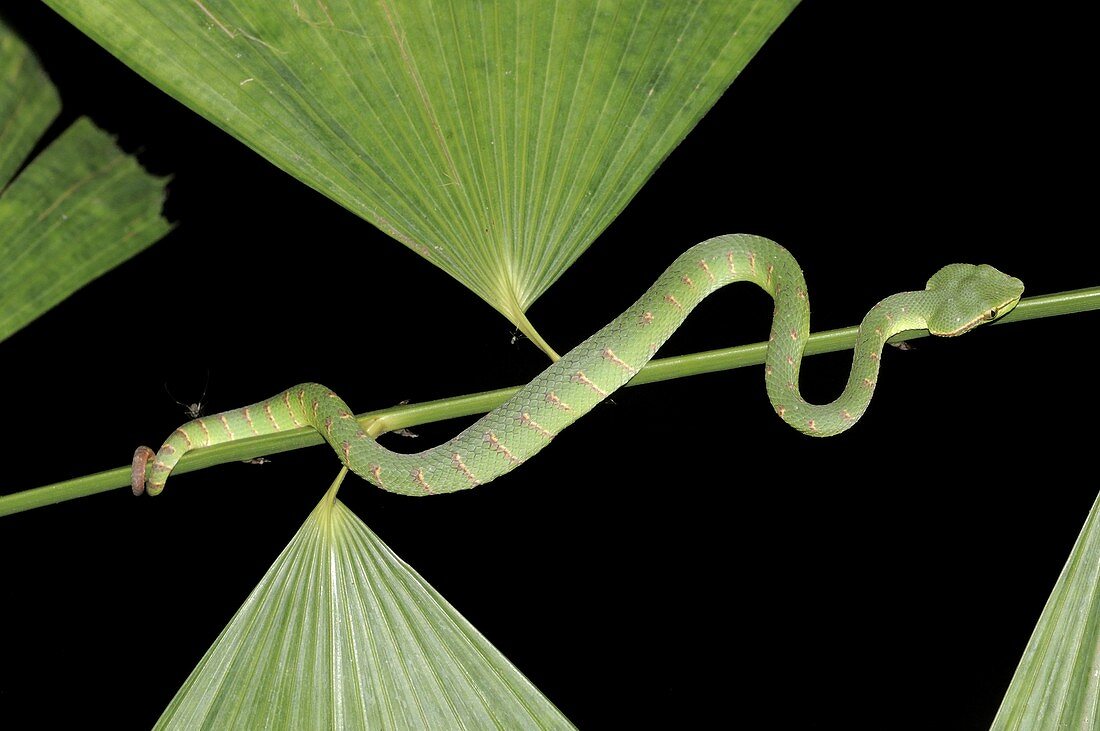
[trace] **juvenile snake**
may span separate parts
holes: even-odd
[[[264,402],[187,422],[170,435],[155,455],[148,447],[138,447],[133,462],[133,492],[160,493],[171,470],[187,450],[303,426],[315,427],[350,469],[379,488],[408,495],[447,493],[480,485],[514,469],[548,444],[556,435],[630,380],[708,294],[731,282],[752,281],[774,298],[775,306],[765,368],[767,394],[777,414],[790,425],[811,436],[830,436],[850,428],[866,410],[878,379],[881,352],[887,339],[901,331],[926,329],[934,335],[955,336],[1001,316],[1018,303],[1024,284],[987,265],[950,264],[932,276],[924,290],[894,294],[874,306],[862,320],[847,385],[838,399],[827,405],[808,404],[799,393],[799,371],[810,328],[810,310],[803,273],[792,256],[779,244],[754,235],[724,235],[702,242],[683,253],[629,309],[554,363],[503,404],[442,445],[414,454],[392,453],[363,431],[345,402],[326,387],[312,383],[300,384]]]

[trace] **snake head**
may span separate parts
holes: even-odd
[[[934,335],[953,336],[962,334],[981,324],[996,320],[1012,309],[1019,302],[1025,287],[1019,279],[1006,275],[990,265],[951,264],[942,268],[928,280],[926,288],[929,293],[935,293],[934,304],[927,320],[929,332]]]

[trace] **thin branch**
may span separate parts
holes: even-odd
[[[364,429],[373,435],[432,422],[484,413],[503,403],[521,387],[512,387],[369,412],[357,417]],[[229,462],[244,460],[324,443],[319,434],[311,427],[228,442],[188,452],[173,471],[183,473]],[[630,386],[764,363],[767,342],[753,344],[653,360],[632,379]],[[0,497],[0,516],[10,514],[130,485],[130,467],[126,466]],[[1024,299],[996,325],[1100,309],[1100,286]],[[854,347],[858,326],[814,333],[807,342],[806,356],[849,349]],[[927,331],[912,331],[895,337],[894,341],[917,339],[928,335]]]

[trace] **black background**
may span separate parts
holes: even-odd
[[[583,420],[523,469],[470,493],[421,501],[387,495],[352,477],[340,497],[582,727],[735,725],[744,716],[765,727],[986,728],[1097,490],[1091,457],[1099,400],[1089,351],[1100,316],[1091,313],[985,329],[953,342],[922,340],[914,352],[891,352],[866,421],[834,440],[810,440],[788,429],[770,412],[758,367],[630,389]],[[852,325],[881,296],[916,287],[947,261],[984,261],[1023,278],[1031,295],[1100,285],[1092,218],[1095,66],[1082,17],[1045,15],[1029,3],[893,3],[805,1],[591,250],[528,312],[548,341],[564,351],[621,311],[686,247],[711,235],[745,230],[775,238],[796,253],[813,293],[815,330]],[[38,52],[66,103],[61,125],[88,113],[156,173],[174,175],[167,213],[180,224],[165,240],[86,288],[1,345],[6,407],[3,493],[125,465],[135,444],[156,443],[184,418],[163,385],[183,402],[199,399],[209,370],[208,409],[213,412],[260,400],[302,380],[323,381],[359,411],[522,383],[545,359],[488,305],[374,228],[292,179],[152,87],[36,2],[2,11]],[[175,479],[163,497],[138,500],[122,490],[0,519],[0,717],[41,727],[85,725],[93,717],[120,729],[149,726],[328,486],[337,462],[322,448],[275,456],[268,466],[232,464]],[[670,355],[766,338],[770,301],[742,286],[712,296],[666,348]],[[806,365],[806,396],[831,399],[844,379],[847,355],[816,357]],[[421,427],[417,448],[445,439],[460,423]]]

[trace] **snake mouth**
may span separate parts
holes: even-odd
[[[964,325],[950,332],[934,333],[933,334],[945,337],[956,337],[964,334],[985,323],[991,322],[991,319],[983,317]]]

